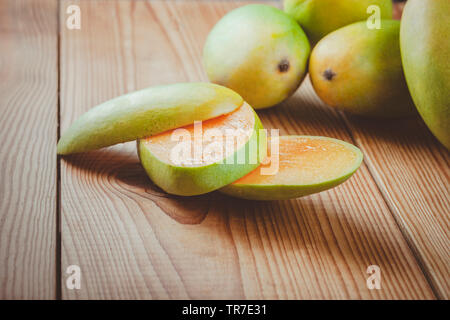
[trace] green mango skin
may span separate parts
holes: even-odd
[[[254,130],[252,135],[244,146],[224,160],[224,163],[215,163],[203,166],[195,167],[186,167],[176,166],[160,160],[146,147],[143,140],[138,140],[137,145],[139,158],[148,175],[153,182],[167,193],[182,196],[193,196],[207,193],[218,189],[237,180],[250,172],[259,166],[261,159],[265,158],[267,153],[266,144],[266,135],[265,131],[259,131],[264,128],[257,114],[253,111],[255,118]],[[250,150],[249,145],[252,141],[258,145],[256,158],[257,162],[254,164],[247,163],[243,164],[233,163],[228,163],[229,159],[239,159],[242,153],[245,153],[246,159],[250,159]],[[265,146],[263,150],[258,149],[261,146]]]
[[[354,167],[345,174],[329,181],[325,181],[321,183],[310,185],[301,184],[300,180],[298,185],[270,185],[248,184],[230,184],[220,189],[220,192],[231,196],[248,200],[268,201],[293,199],[320,192],[330,189],[341,184],[351,177],[361,165],[363,159],[363,155],[359,148],[343,141],[331,138],[311,136],[293,136],[291,137],[309,138],[329,140],[337,142],[354,151],[355,151],[358,157]],[[331,162],[329,166],[333,166]]]
[[[196,121],[207,120],[234,111],[243,104],[243,99],[238,94],[227,88],[218,85],[207,83],[181,83],[168,85],[152,87],[127,94],[105,102],[93,108],[78,118],[62,136],[57,145],[57,153],[63,155],[88,151],[153,135],[190,124]]]
[[[400,22],[396,20],[381,20],[381,29],[368,29],[365,21],[352,24],[337,30],[324,37],[316,46],[311,54],[309,70],[312,84],[319,97],[330,106],[340,109],[353,114],[370,117],[393,118],[412,116],[417,114],[403,74],[399,40]]]
[[[450,151],[450,43],[449,39],[450,31],[450,0],[409,0],[404,9],[401,24],[400,40],[403,65],[408,86],[415,104],[424,121],[435,136],[446,148]]]
[[[329,33],[340,28],[358,21],[366,20],[372,15],[367,12],[367,8],[371,5],[375,5],[379,6],[382,19],[392,19],[393,11],[391,0],[284,0],[284,10],[295,19],[296,19],[306,33],[312,44],[316,44],[319,40]]]
[[[231,88],[241,95],[253,108],[258,109],[266,108],[276,105],[291,96],[300,85],[306,74],[307,62],[310,52],[309,42],[305,34],[296,21],[279,9],[265,5],[254,4],[238,8],[225,15],[215,26],[210,33],[206,41],[203,52],[203,64],[210,81]]]

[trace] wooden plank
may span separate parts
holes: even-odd
[[[410,119],[380,120],[363,119],[359,117],[354,117],[341,113],[349,128],[358,146],[363,150],[368,166],[404,235],[415,254],[435,292],[439,298],[450,299],[450,278],[449,221],[448,214],[450,210],[450,178],[449,153],[431,134],[419,117]],[[394,17],[399,20],[405,3],[394,3]]]
[[[365,120],[346,116],[347,122],[358,144],[363,151],[372,173],[397,221],[421,264],[438,297],[445,299],[450,299],[450,240],[449,236],[450,188],[450,159],[448,151],[433,137],[422,121],[418,118],[386,121]]]
[[[435,298],[367,167],[363,165],[356,175],[343,185],[330,191],[296,200],[275,202],[256,202],[236,200],[217,193],[199,197],[183,198],[166,195],[152,184],[139,164],[133,142],[97,151],[64,158],[61,164],[62,270],[75,263],[82,269],[82,286],[80,290],[63,289],[63,299],[88,298],[200,298],[235,299],[244,298],[329,299],[392,298],[396,299]],[[95,104],[125,92],[156,84],[206,79],[201,66],[201,50],[208,31],[220,17],[244,2],[144,1],[135,2],[113,1],[80,1],[83,28],[77,31],[61,30],[61,124],[63,131],[78,116]],[[351,141],[348,130],[339,115],[320,105],[307,80],[302,89],[291,99],[279,107],[259,112],[266,127],[281,128],[281,133],[324,135]],[[382,273],[382,290],[369,290],[366,285],[368,265],[379,265]],[[65,6],[71,2],[61,3],[61,15]]]
[[[56,198],[57,194],[56,181],[57,97],[58,84],[57,63],[57,2],[49,0],[37,1],[0,1],[0,78],[2,82],[0,89],[0,135],[2,139],[0,146],[0,299],[50,299],[56,297]]]

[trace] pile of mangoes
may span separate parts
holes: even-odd
[[[256,109],[274,106],[294,93],[308,71],[314,88],[319,97],[330,106],[358,115],[390,118],[412,116],[418,111],[434,134],[446,147],[450,148],[450,13],[450,0],[408,0],[401,22],[392,19],[392,0],[284,0],[284,11],[265,5],[248,5],[232,11],[219,21],[209,35],[204,50],[204,66],[211,81],[228,87],[236,91]],[[314,47],[310,55],[310,46]]]

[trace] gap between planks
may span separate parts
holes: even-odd
[[[56,274],[56,300],[62,300],[62,246],[61,223],[61,157],[57,154],[57,165],[56,169],[57,183],[56,189],[57,193],[56,198]],[[57,141],[59,141],[61,134],[61,127],[60,123],[61,117],[61,97],[60,93],[61,83],[61,22],[61,1],[56,0],[57,4],[56,18],[57,24],[57,74]]]

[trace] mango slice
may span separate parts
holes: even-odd
[[[220,190],[224,193],[235,197],[253,200],[278,200],[296,198],[326,190],[340,184],[349,178],[359,167],[363,158],[361,151],[356,147],[348,143],[336,139],[310,136],[280,136],[279,141],[278,164],[276,164],[276,150],[271,149],[272,144],[271,137],[268,144],[270,153],[271,163],[265,164],[238,180]],[[267,169],[272,166],[279,169],[271,174],[262,174],[262,167]]]
[[[165,191],[171,194],[187,196],[203,194],[220,188],[238,179],[259,166],[260,162],[266,155],[266,141],[265,132],[259,130],[263,127],[256,112],[245,102],[239,109],[233,112],[201,123],[201,131],[197,131],[199,124],[194,124],[159,134],[138,141],[138,153],[142,164],[152,181]]]
[[[227,88],[218,85],[207,83],[180,83],[169,85],[152,87],[127,94],[105,102],[93,108],[78,118],[62,136],[58,143],[57,152],[62,155],[88,151],[149,136],[193,123],[197,120],[204,120],[216,117],[234,111],[243,104],[243,99],[235,92]]]

